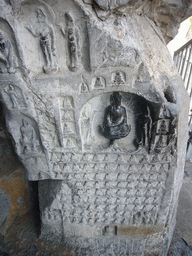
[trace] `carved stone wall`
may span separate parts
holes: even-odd
[[[112,13],[122,14],[126,12],[126,9],[133,10],[139,15],[144,15],[149,18],[154,22],[154,25],[158,27],[161,32],[164,39],[166,43],[167,43],[175,37],[178,32],[179,27],[180,23],[192,15],[192,0],[185,0],[181,1],[177,0],[171,1],[159,0],[155,1],[145,0],[137,0],[133,1],[129,0],[116,1],[102,0],[84,0],[84,2],[88,3],[93,5],[96,12],[99,18],[103,20],[107,19]]]
[[[41,238],[52,243],[59,242],[77,250],[80,255],[127,255],[166,255],[174,227],[176,210],[183,172],[187,132],[188,99],[180,78],[175,69],[163,40],[156,27],[148,18],[129,8],[124,8],[124,15],[117,12],[116,4],[105,21],[99,18],[97,6],[94,11],[92,4],[74,0],[42,1],[11,1],[12,6],[4,3],[4,12],[1,12],[0,35],[0,94],[4,107],[7,127],[12,137],[16,152],[27,171],[29,181],[39,181],[39,199],[41,215]],[[102,5],[106,16],[109,9]]]

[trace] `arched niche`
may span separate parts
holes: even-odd
[[[113,144],[111,147],[110,139],[106,138],[102,133],[100,128],[103,125],[105,117],[105,112],[107,108],[110,104],[110,97],[112,94],[112,92],[108,92],[92,98],[84,104],[80,112],[80,118],[79,122],[80,126],[80,131],[82,146],[83,151],[92,150],[92,151],[103,150],[113,150],[127,152],[131,152],[137,150],[141,145],[148,150],[150,146],[145,142],[143,136],[148,132],[144,130],[149,128],[146,127],[150,127],[150,133],[152,135],[152,130],[156,112],[155,107],[158,111],[158,106],[148,101],[143,97],[132,93],[124,92],[120,92],[122,97],[121,102],[121,106],[125,108],[128,126],[131,128],[129,133],[125,138],[115,139]],[[148,137],[148,144],[151,139],[151,135],[149,139]],[[146,125],[147,121],[149,123]]]

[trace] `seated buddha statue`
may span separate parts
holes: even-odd
[[[103,136],[111,140],[112,143],[115,139],[120,139],[125,137],[130,133],[131,129],[131,125],[127,125],[127,120],[126,109],[122,106],[121,105],[121,101],[122,95],[118,92],[113,92],[110,97],[110,102],[111,104],[106,108],[104,118],[103,124],[101,125],[100,129]]]

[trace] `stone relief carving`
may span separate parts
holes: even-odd
[[[81,80],[82,78],[82,82],[79,87],[79,92],[81,93],[85,93],[89,92],[89,88],[88,83],[85,77],[82,75]]]
[[[3,92],[5,100],[6,101],[8,106],[12,109],[23,110],[21,109],[27,108],[27,104],[23,94],[20,88],[16,86],[10,84],[10,85],[4,87]]]
[[[13,51],[11,42],[7,39],[5,37],[1,31],[0,32],[0,73],[15,73],[15,66],[14,62]]]
[[[89,91],[88,86],[85,82],[82,82],[80,85],[80,93],[87,93]]]
[[[92,88],[95,89],[104,89],[105,87],[105,79],[102,77],[96,77],[92,79]]]
[[[54,118],[56,122],[56,125],[60,143],[61,147],[68,148],[74,148],[76,145],[76,131],[75,122],[74,103],[73,98],[70,96],[64,96],[66,97],[62,97],[55,99],[54,108]]]
[[[162,151],[167,151],[171,150],[171,153],[175,153],[174,152],[176,148],[177,140],[177,127],[176,129],[177,123],[177,119],[175,116],[171,115],[170,110],[163,104],[160,109],[159,114],[159,118],[157,121],[156,125],[156,129],[154,141],[153,146],[152,146],[154,151],[158,153]]]
[[[111,148],[111,149],[129,151],[129,150],[133,151],[138,149],[147,151],[154,150],[154,143],[156,131],[159,122],[156,114],[155,114],[150,102],[141,97],[132,94],[121,92],[115,92],[104,94],[91,99],[85,104],[81,111],[80,118],[80,130],[83,147],[89,148],[89,144],[93,150],[93,148],[107,149],[113,142],[112,136],[114,138],[116,146]],[[115,106],[112,99],[115,94],[120,95],[122,94],[122,107],[119,103]],[[117,125],[115,123],[112,119],[112,115],[115,116],[112,112],[111,108],[116,109],[117,114],[116,119],[118,120]],[[117,135],[118,132],[112,135],[112,130],[115,131],[115,127],[119,131],[119,135]],[[129,148],[123,146],[125,142],[130,144]],[[158,104],[155,108],[160,108]],[[119,112],[122,110],[124,114]],[[125,133],[123,136],[123,128]],[[122,122],[122,124],[118,123],[118,122]],[[121,96],[116,96],[120,98]]]
[[[122,163],[117,173],[118,164],[104,171],[101,163],[100,165],[99,172],[88,173],[84,167],[78,170],[70,171],[71,175],[65,176],[67,180],[71,184],[70,188],[72,188],[71,193],[72,203],[70,200],[64,202],[62,207],[64,216],[69,223],[87,223],[91,224],[96,223],[101,226],[105,223],[112,223],[117,224],[122,223],[132,225],[155,225],[158,218],[157,214],[159,210],[156,204],[160,203],[165,189],[165,182],[167,178],[169,170],[169,166],[168,162],[165,162],[160,165],[158,170],[154,169],[155,165],[151,165],[150,159],[146,158],[147,163],[139,169],[139,173],[135,173],[135,170],[122,172]],[[110,166],[111,161],[116,163],[115,154],[112,154],[110,158],[107,162]],[[125,162],[126,170],[129,169],[130,162],[129,159]],[[144,167],[148,165],[152,168],[147,171]],[[138,155],[139,159],[144,158],[146,156]],[[65,167],[66,173],[69,173],[69,169]],[[68,190],[62,193],[66,194]],[[85,193],[81,190],[86,190],[86,193]],[[69,162],[69,166],[71,162],[69,158]],[[107,173],[109,169],[111,173]],[[122,210],[122,214],[118,215]],[[84,206],[82,209],[82,203]],[[68,195],[67,193],[64,198]]]
[[[31,154],[35,153],[36,154],[40,152],[41,150],[40,144],[36,134],[35,130],[32,125],[31,125],[27,119],[23,119],[22,121],[22,125],[20,129],[21,133],[21,138],[20,142],[23,149],[23,154]]]
[[[118,72],[113,72],[111,76],[111,79],[112,85],[117,85],[124,84],[126,79],[125,73],[123,72],[116,71]]]
[[[144,249],[134,249],[136,242],[124,236],[122,228],[140,232],[144,229],[153,232],[167,225],[167,217],[162,218],[165,212],[169,212],[171,203],[167,194],[168,186],[171,191],[173,184],[173,173],[176,167],[177,153],[177,126],[178,114],[175,107],[176,101],[170,101],[170,89],[165,92],[166,103],[155,90],[157,81],[153,76],[153,70],[149,71],[148,66],[141,62],[140,55],[146,62],[145,53],[141,55],[138,49],[144,49],[138,44],[146,42],[143,38],[138,43],[126,41],[128,32],[125,27],[119,26],[121,17],[112,17],[111,29],[107,29],[102,24],[98,25],[95,16],[93,20],[80,4],[67,1],[63,2],[59,0],[51,6],[56,17],[54,22],[49,19],[49,15],[44,2],[37,8],[36,4],[23,7],[23,13],[30,8],[35,17],[35,23],[28,21],[28,25],[22,27],[22,33],[18,32],[20,37],[26,28],[30,31],[29,36],[40,45],[45,60],[44,72],[50,74],[58,70],[55,60],[56,44],[59,51],[65,40],[67,48],[63,50],[64,62],[66,57],[67,66],[63,72],[49,76],[39,73],[25,81],[30,90],[29,98],[21,86],[16,86],[11,75],[9,82],[5,81],[2,91],[2,98],[5,104],[8,118],[8,125],[15,141],[16,147],[21,160],[28,171],[29,180],[43,180],[39,185],[39,191],[43,236],[50,236],[49,231],[52,230],[54,240],[57,235],[82,254],[83,250],[89,255],[109,255],[112,251],[116,255],[128,253],[132,255],[142,255]],[[62,6],[65,11],[65,29],[60,28],[58,24],[63,17]],[[34,102],[36,113],[31,114],[28,106],[29,99]],[[51,180],[54,180],[48,196],[45,192]],[[0,40],[0,47],[4,48],[4,39]],[[115,25],[117,27],[115,37],[112,32]],[[138,37],[136,32],[132,38]],[[14,124],[18,126],[14,131]],[[59,55],[57,61],[61,62]],[[125,18],[128,25],[129,19]]]
[[[80,62],[81,53],[80,48],[80,32],[78,28],[75,24],[74,17],[73,19],[72,15],[68,12],[65,13],[66,25],[66,32],[62,31],[67,40],[68,51],[69,59],[69,67],[71,71],[75,71],[79,68]]]
[[[38,120],[39,126],[39,128],[41,135],[43,145],[47,148],[53,148],[58,146],[61,144],[62,138],[60,138],[60,134],[62,134],[59,129],[61,128],[57,122],[58,112],[58,108],[54,106],[56,105],[57,106],[52,98],[47,99],[46,103],[45,101],[36,97],[34,99]]]
[[[138,54],[137,50],[131,47],[126,47],[124,48],[120,40],[116,40],[115,38],[112,38],[104,32],[100,30],[97,27],[97,33],[91,34],[92,38],[93,37],[92,41],[91,50],[91,54],[94,54],[95,58],[91,60],[91,64],[93,68],[107,68],[108,66],[115,67],[128,67],[133,68],[139,64],[141,60],[140,61],[140,57]]]
[[[39,38],[39,41],[42,52],[43,53],[46,64],[43,68],[44,72],[48,74],[52,73],[57,71],[57,67],[54,61],[54,56],[56,56],[55,39],[54,31],[52,25],[50,25],[47,21],[46,15],[40,7],[36,11],[36,23],[34,24],[28,24],[26,27],[31,33],[33,36]]]
[[[63,108],[61,108],[61,111],[63,128],[64,142],[64,146],[67,148],[73,148],[77,146],[76,139],[76,133],[75,120],[74,105],[73,98],[70,96],[63,98]],[[66,113],[68,113],[68,118],[66,118]],[[69,115],[70,112],[70,117]]]
[[[143,112],[139,114],[137,121],[137,127],[139,136],[140,137],[136,139],[136,143],[139,145],[141,145],[149,149],[151,140],[152,130],[152,126],[153,124],[152,119],[150,115],[150,110],[148,105],[146,111],[147,112]]]
[[[94,2],[98,4],[101,9],[106,10],[112,10],[116,8],[123,7],[121,6],[125,6],[131,1],[127,0],[122,0],[118,1],[114,0],[115,1],[111,2],[108,0],[105,1],[101,0],[94,0]]]
[[[83,131],[82,138],[85,142],[85,147],[90,149],[92,141],[94,141],[94,139],[92,135],[92,122],[96,113],[97,112],[93,110],[90,104],[87,104],[85,108],[84,108],[82,112],[81,125],[81,130]]]
[[[111,96],[110,97],[110,102],[112,104],[108,106],[105,111],[104,122],[103,120],[103,125],[100,129],[103,136],[110,139],[110,144],[112,145],[114,141],[114,140],[126,137],[130,132],[132,126],[127,124],[127,116],[126,109],[122,106],[121,105],[121,97],[122,97],[119,92],[113,92]]]

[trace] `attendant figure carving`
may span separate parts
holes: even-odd
[[[30,25],[29,24],[26,28],[31,32],[34,37],[38,37],[40,41],[40,45],[46,62],[46,66],[43,67],[45,73],[52,73],[57,71],[57,67],[54,63],[53,55],[54,56],[56,55],[55,40],[54,32],[52,26],[49,24],[48,24],[45,13],[40,9],[37,9],[36,13],[37,15],[37,21],[34,25],[34,27],[33,27]]]
[[[27,120],[24,119],[22,120],[23,124],[20,129],[21,130],[21,134],[22,136],[20,141],[23,148],[23,153],[31,153],[31,152],[35,153],[39,153],[40,149],[40,145],[38,140],[37,137],[35,130],[29,123]]]
[[[12,103],[12,107],[14,108],[18,108],[18,104],[17,99],[18,98],[13,86],[12,87],[10,84],[9,89],[10,90],[6,91],[7,93],[10,97],[10,99]]]
[[[110,139],[110,143],[113,144],[114,140],[123,138],[127,136],[130,133],[131,129],[131,125],[127,125],[127,118],[126,109],[122,106],[121,105],[121,101],[122,95],[118,92],[113,92],[111,96],[110,97],[110,103],[111,103],[106,109],[104,117],[103,125],[101,127],[100,125],[100,130],[104,137]]]
[[[66,29],[66,35],[68,42],[67,41],[68,45],[69,59],[70,60],[69,67],[72,71],[76,71],[78,67],[79,61],[80,55],[81,57],[80,48],[80,33],[78,28],[75,24],[73,17],[68,13],[65,13],[66,23],[67,24]]]
[[[8,95],[10,100],[12,104],[11,108],[12,107],[14,109],[24,108],[26,107],[26,103],[24,98],[21,92],[14,87],[13,85],[9,85],[8,87],[4,89],[4,92]]]
[[[150,114],[150,110],[148,106],[147,105],[147,109],[145,113],[144,112],[140,114],[140,116],[138,118],[137,125],[138,125],[137,129],[138,129],[139,138],[137,139],[137,143],[138,145],[142,145],[148,147],[149,147],[150,143],[152,127],[152,120]]]
[[[15,73],[14,61],[13,54],[12,46],[10,41],[5,38],[2,32],[0,32],[0,73]]]
[[[90,104],[86,104],[86,105],[82,112],[81,116],[82,120],[81,125],[82,137],[84,141],[84,146],[88,149],[90,149],[94,141],[93,132],[93,128],[92,126],[94,118],[97,112],[94,110],[92,108]]]

